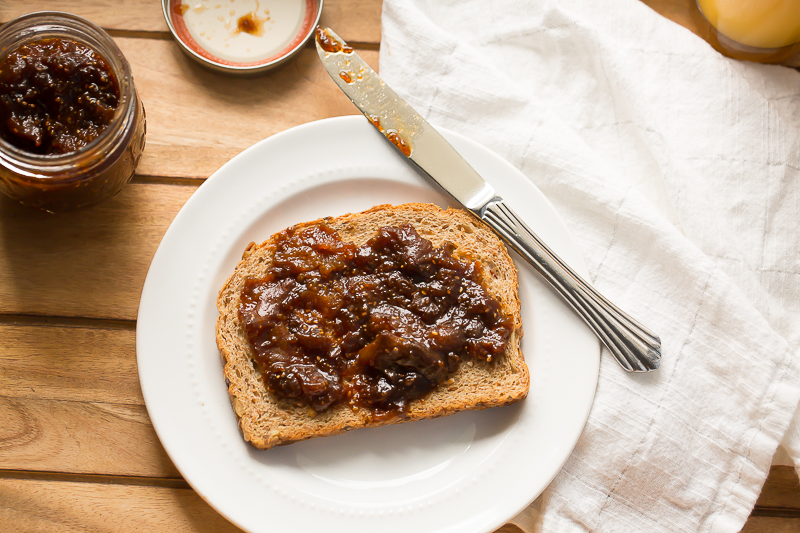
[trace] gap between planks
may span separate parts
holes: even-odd
[[[113,37],[118,38],[148,39],[165,40],[172,40],[173,36],[170,32],[160,31],[136,30],[122,30],[118,29],[104,28],[107,33]]]
[[[158,39],[164,41],[171,41],[173,38],[171,33],[164,31],[130,30],[113,30],[109,28],[103,28],[113,37],[120,37],[128,39]],[[348,41],[346,43],[357,50],[371,50],[377,52],[381,48],[381,43],[372,43],[364,41]]]
[[[18,325],[51,327],[84,328],[115,330],[125,330],[132,331],[136,329],[136,321],[127,319],[112,319],[57,316],[42,315],[10,314],[0,313],[0,325]]]
[[[173,35],[169,32],[161,31],[134,30],[126,30],[107,28],[102,28],[111,36],[117,38],[146,39],[161,40],[170,41],[174,39]],[[348,41],[348,45],[358,50],[378,51],[380,47],[380,43],[374,42]],[[0,21],[1,25],[8,21]]]
[[[169,185],[190,186],[197,187],[201,185],[205,182],[207,178],[189,177],[169,177],[150,175],[144,175],[136,174],[132,179],[130,183],[135,184],[150,184]]]
[[[759,517],[784,518],[800,518],[800,509],[788,508],[757,506],[753,508],[750,516]]]
[[[112,37],[124,38],[145,39],[173,40],[173,36],[170,32],[158,31],[134,30],[129,30],[111,29],[105,28],[105,31],[109,33]],[[357,50],[361,50],[378,51],[381,43],[349,40],[347,44]]]
[[[36,471],[5,469],[0,469],[0,479],[32,480],[39,481],[85,483],[137,486],[180,489],[191,489],[190,485],[182,478],[172,478],[136,476],[92,474],[69,473],[49,471]]]

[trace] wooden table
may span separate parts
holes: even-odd
[[[53,7],[84,16],[109,30],[132,65],[136,84],[147,110],[147,146],[135,179],[117,197],[97,207],[77,212],[52,215],[24,208],[4,199],[0,200],[0,531],[191,531],[220,533],[238,531],[191,490],[163,450],[149,421],[138,382],[134,342],[138,302],[148,266],[161,238],[179,209],[206,177],[246,147],[270,135],[313,120],[357,112],[325,74],[312,47],[307,47],[295,60],[260,78],[237,80],[209,72],[184,57],[169,34],[161,13],[160,0],[5,0],[0,6],[0,22],[24,13]],[[375,68],[378,63],[381,0],[326,0],[322,23],[332,26]],[[800,492],[794,470],[788,467],[774,467],[745,531],[800,531]],[[691,19],[682,16],[685,0],[646,2],[678,22],[691,27]],[[499,531],[519,531],[510,524]]]

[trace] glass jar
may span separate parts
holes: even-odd
[[[697,0],[692,13],[701,35],[716,49],[725,55],[737,59],[766,63],[776,63],[791,66],[800,66],[800,0]]]
[[[145,110],[135,88],[129,64],[116,44],[104,30],[83,18],[71,14],[58,12],[40,12],[22,16],[9,22],[0,28],[0,61],[24,45],[47,39],[57,38],[75,41],[94,50],[108,65],[116,78],[119,90],[118,104],[110,121],[94,140],[74,151],[53,155],[42,155],[22,150],[0,136],[0,191],[24,204],[50,211],[73,209],[95,204],[116,194],[131,180],[145,145]]]

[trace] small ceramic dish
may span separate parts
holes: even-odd
[[[239,74],[253,74],[268,70],[282,63],[295,55],[313,33],[322,12],[323,0],[162,0],[163,13],[171,32],[187,55],[205,66],[221,72]]]

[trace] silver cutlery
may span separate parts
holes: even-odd
[[[375,127],[422,172],[496,232],[508,245],[531,264],[557,291],[596,334],[624,369],[630,372],[647,372],[660,368],[661,342],[659,337],[621,310],[601,294],[552,251],[505,203],[495,191],[434,128],[402,99],[331,29],[318,27],[316,31],[316,47],[322,63],[334,81]]]

